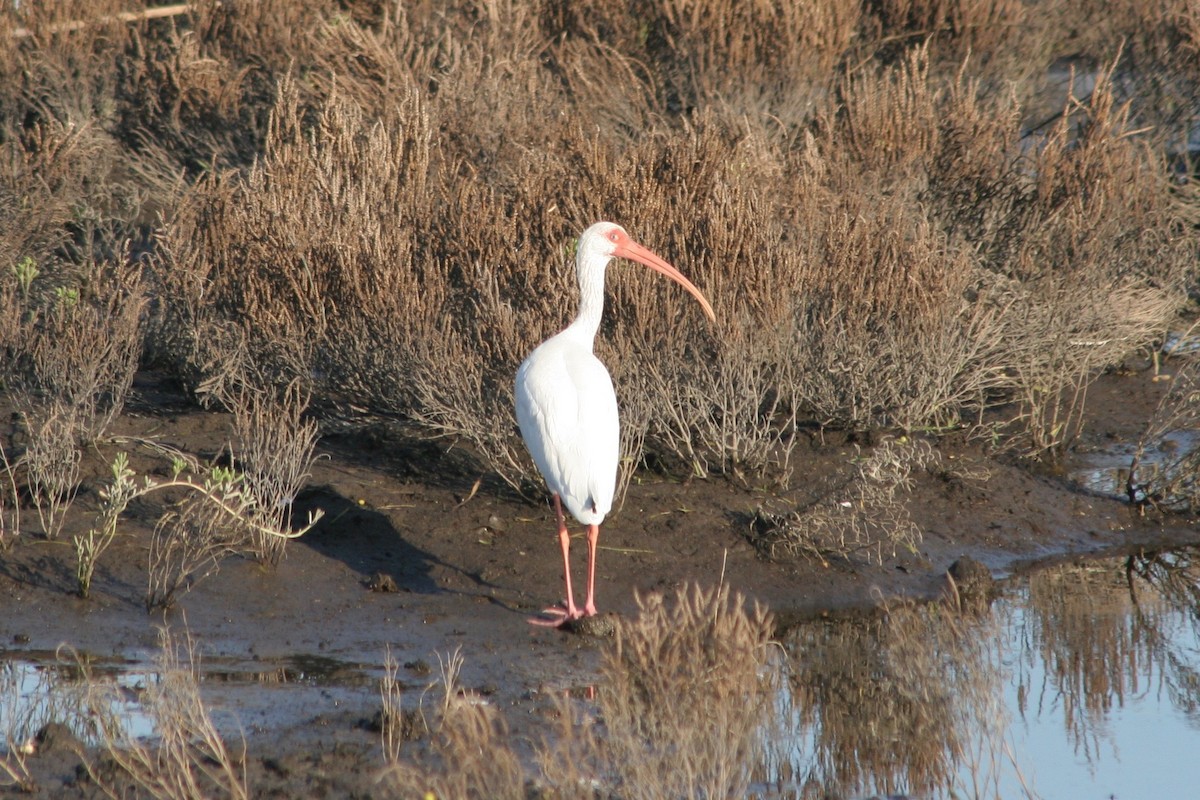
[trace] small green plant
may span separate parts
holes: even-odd
[[[291,530],[282,524],[272,525],[260,511],[254,493],[246,488],[244,475],[231,468],[214,466],[202,477],[187,473],[187,461],[177,456],[172,458],[171,477],[163,481],[145,475],[139,485],[128,462],[128,456],[122,451],[115,455],[111,469],[112,481],[100,494],[102,504],[97,525],[84,534],[75,538],[77,561],[77,588],[81,597],[88,597],[97,560],[114,540],[120,518],[132,500],[163,490],[180,489],[192,494],[195,502],[188,508],[190,513],[222,520],[229,526],[246,531],[257,537],[297,538],[312,529],[322,515],[321,511],[310,513],[306,524],[297,530]],[[174,591],[167,592],[165,600],[154,593],[156,569],[152,569],[151,598],[158,598],[147,603],[166,605]]]
[[[28,299],[33,283],[40,273],[35,260],[31,256],[26,256],[12,267],[12,271],[17,280],[19,289],[23,297]]]
[[[73,309],[79,305],[80,294],[78,289],[74,287],[59,286],[54,288],[54,294],[59,308],[66,310]]]
[[[90,593],[91,584],[98,558],[108,547],[115,537],[119,518],[138,491],[138,487],[134,482],[134,473],[128,464],[128,455],[123,452],[118,452],[111,467],[112,481],[108,487],[99,491],[102,503],[98,526],[89,529],[85,534],[74,536],[77,559],[77,590],[81,598],[87,598]],[[146,478],[146,487],[150,486],[150,479]]]

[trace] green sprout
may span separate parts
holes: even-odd
[[[36,262],[31,256],[26,256],[12,267],[12,271],[17,280],[22,295],[27,297],[29,293],[33,282],[41,272],[37,267]]]
[[[78,305],[80,297],[79,289],[71,287],[60,286],[55,288],[54,294],[61,308],[72,309]]]

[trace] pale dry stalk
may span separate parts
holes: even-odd
[[[89,702],[98,713],[96,717],[103,751],[119,768],[118,776],[107,775],[94,760],[84,759],[85,767],[98,788],[114,800],[125,797],[128,784],[150,797],[162,800],[199,800],[217,795],[235,800],[248,800],[250,795],[245,772],[245,742],[238,751],[227,745],[205,707],[199,686],[200,661],[195,642],[189,633],[179,642],[168,629],[160,629],[159,641],[161,649],[156,666],[158,679],[149,683],[142,705],[154,719],[157,738],[153,744],[148,744],[135,737],[105,710],[112,705],[114,686],[89,680]]]

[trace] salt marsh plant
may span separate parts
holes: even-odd
[[[227,551],[256,548],[267,536],[288,539],[303,535],[315,525],[322,515],[319,511],[310,515],[306,524],[297,529],[278,519],[276,507],[262,509],[260,492],[251,487],[245,475],[227,467],[217,465],[195,472],[187,471],[188,461],[173,459],[170,476],[164,479],[146,475],[138,482],[124,452],[118,452],[112,464],[112,480],[100,493],[102,503],[96,525],[75,539],[79,595],[88,597],[97,561],[116,536],[119,521],[132,501],[161,492],[182,492],[186,497],[176,508],[165,513],[156,529],[150,550],[150,569],[147,608],[169,605],[186,582],[205,567],[215,567],[215,560]],[[185,525],[195,525],[199,528],[193,532],[176,524],[183,514],[187,515]]]
[[[398,797],[428,796],[480,800],[491,797],[500,800],[524,800],[526,777],[518,756],[511,746],[506,723],[498,710],[476,695],[462,689],[457,680],[462,664],[461,654],[456,652],[443,661],[441,681],[442,703],[432,735],[430,759],[421,765],[398,759],[391,761],[384,775],[384,784]],[[438,768],[430,769],[428,764],[438,764]]]
[[[860,452],[850,463],[846,478],[836,487],[804,506],[786,513],[760,508],[751,521],[749,535],[751,541],[768,559],[801,555],[820,560],[861,558],[870,563],[881,564],[885,558],[894,557],[900,549],[914,553],[922,537],[905,504],[905,498],[912,487],[915,472],[939,468],[942,459],[926,440],[898,440],[887,438],[865,454]]]
[[[117,800],[136,790],[140,795],[163,800],[189,800],[218,796],[241,800],[250,797],[245,770],[245,744],[239,747],[228,745],[211,720],[200,693],[200,661],[195,642],[187,633],[181,640],[164,627],[159,633],[160,652],[155,667],[158,678],[148,684],[141,703],[154,722],[156,736],[153,742],[144,742],[132,734],[120,719],[109,713],[117,687],[104,681],[89,679],[88,706],[93,709],[104,758],[86,756],[83,763],[93,782],[104,795]]]
[[[513,749],[502,714],[487,701],[459,688],[457,678],[462,662],[457,654],[443,662],[443,702],[427,749],[390,759],[383,783],[404,798],[430,792],[441,798],[527,797],[531,784],[544,796],[581,799],[609,795],[633,798],[744,797],[761,753],[760,731],[769,723],[779,674],[768,645],[773,620],[762,608],[746,609],[744,599],[723,587],[704,589],[690,584],[666,597],[656,594],[639,598],[639,613],[635,619],[618,621],[616,640],[606,647],[597,695],[599,718],[580,709],[565,693],[555,705],[560,724],[538,749],[542,776],[529,775]]]
[[[717,328],[679,315],[665,289],[632,272],[613,280],[600,354],[613,370],[626,418],[622,486],[643,463],[690,474],[785,484],[802,429],[969,429],[1027,457],[1054,457],[1075,437],[1094,376],[1157,340],[1195,282],[1193,226],[1200,212],[1182,149],[1200,93],[1196,12],[1186,0],[1146,9],[1127,1],[1100,15],[1063,0],[1040,4],[1035,15],[1019,2],[765,5],[665,0],[408,4],[335,2],[193,3],[170,21],[117,17],[114,2],[16,6],[0,14],[0,34],[17,36],[0,59],[0,133],[0,241],[26,271],[10,290],[27,308],[61,287],[60,306],[103,307],[106,295],[153,332],[145,359],[230,409],[247,373],[256,387],[297,385],[314,409],[355,409],[396,420],[407,435],[455,438],[513,487],[534,476],[511,426],[511,376],[522,357],[570,316],[572,238],[595,218],[617,218],[690,276],[715,301]],[[150,292],[94,293],[80,276],[96,263],[148,272]],[[4,322],[4,347],[19,347],[18,326]],[[101,335],[54,338],[89,344],[114,340]]]
[[[638,598],[638,616],[618,625],[615,643],[606,651],[602,672],[606,682],[598,698],[605,731],[597,752],[620,796],[632,798],[693,797],[741,797],[747,794],[753,772],[761,757],[759,732],[769,721],[778,676],[769,649],[773,620],[763,607],[746,610],[744,598],[725,587],[705,588],[690,584],[667,596],[656,594]]]
[[[243,480],[244,490],[251,502],[247,509],[255,522],[248,527],[250,549],[263,563],[277,564],[290,537],[277,535],[290,527],[293,502],[310,474],[317,437],[316,420],[302,418],[309,400],[298,384],[293,383],[281,391],[242,389],[232,402],[234,435],[234,459]]]
[[[0,341],[9,356],[0,369],[2,379],[24,434],[25,448],[8,462],[10,480],[15,470],[23,474],[45,536],[56,539],[79,489],[81,447],[99,439],[125,404],[141,350],[141,317],[146,298],[138,269],[93,263],[79,269],[56,268],[56,274],[74,273],[72,285],[40,286],[36,264],[25,260],[18,267],[0,293]]]
[[[1129,465],[1125,489],[1128,500],[1138,508],[1154,507],[1165,510],[1188,510],[1193,512],[1200,507],[1200,449],[1193,438],[1200,427],[1200,364],[1191,359],[1172,365],[1171,389],[1164,394],[1140,435]],[[1180,437],[1182,441],[1171,442],[1171,437]]]

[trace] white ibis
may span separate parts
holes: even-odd
[[[613,256],[637,261],[679,283],[698,300],[709,318],[715,320],[711,305],[699,290],[674,267],[632,239],[620,225],[599,221],[588,228],[579,239],[576,258],[580,297],[578,316],[566,329],[538,346],[519,367],[515,384],[516,412],[523,439],[553,496],[565,576],[566,598],[563,606],[544,609],[549,618],[530,619],[530,623],[553,626],[595,614],[595,563],[599,527],[613,504],[619,456],[619,422],[617,400],[609,373],[592,350],[603,312],[605,271]],[[563,504],[577,521],[587,526],[588,564],[586,599],[582,608],[575,606],[569,556],[570,540],[563,511]]]

